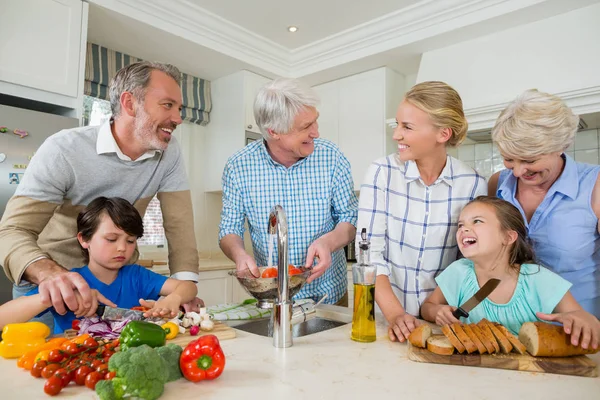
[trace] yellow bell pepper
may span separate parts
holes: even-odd
[[[48,326],[39,322],[25,322],[27,323],[7,324],[2,331],[2,340],[0,343],[0,356],[7,358],[17,358],[39,346],[43,345],[46,341],[45,338],[50,335],[50,330]]]
[[[166,338],[168,340],[173,339],[178,335],[179,331],[179,326],[173,322],[167,322],[161,326],[166,332],[167,333]]]

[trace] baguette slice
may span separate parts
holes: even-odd
[[[486,337],[490,342],[494,348],[494,353],[500,353],[501,351],[499,344],[488,325],[485,322],[481,321],[477,324],[481,331]]]
[[[445,325],[441,327],[442,333],[447,337],[450,342],[456,349],[459,353],[464,353],[466,350],[465,346],[462,343],[457,337],[450,327],[450,325]]]
[[[565,333],[562,326],[539,322],[526,322],[521,327],[519,333],[519,339],[525,346],[530,354],[534,356],[561,357],[596,353],[600,349],[591,349],[593,348],[584,349],[580,346],[573,346],[570,342],[571,338],[570,335]]]
[[[427,343],[427,339],[431,336],[432,330],[430,326],[426,324],[422,324],[415,329],[411,333],[408,338],[409,342],[414,346],[422,348],[426,348]]]
[[[470,328],[477,337],[481,342],[486,349],[487,353],[491,354],[495,353],[495,349],[491,342],[483,332],[481,328],[475,324],[470,324]]]
[[[490,329],[492,333],[495,337],[503,353],[507,354],[511,352],[513,348],[512,344],[504,334],[492,323],[486,319],[482,319],[481,322],[485,323]]]
[[[469,337],[464,331],[461,324],[455,323],[450,326],[452,330],[464,346],[466,350],[469,354],[477,351],[477,347]]]
[[[519,340],[519,339],[510,332],[503,326],[501,325],[497,325],[497,328],[505,335],[512,345],[514,350],[517,352],[522,355],[527,354],[527,352],[526,348]]]
[[[486,347],[485,347],[481,341],[472,330],[470,325],[463,325],[462,327],[464,331],[469,337],[473,342],[477,348],[478,352],[481,354],[485,354],[487,351]]]
[[[449,340],[445,336],[439,335],[432,335],[427,340],[427,349],[432,352],[436,354],[443,355],[452,355],[454,351],[454,347]]]

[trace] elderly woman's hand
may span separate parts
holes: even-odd
[[[564,332],[571,335],[571,343],[575,346],[581,345],[585,349],[592,348],[597,350],[600,340],[600,321],[593,315],[583,310],[551,314],[545,314],[537,311],[536,316],[542,320],[563,323]]]

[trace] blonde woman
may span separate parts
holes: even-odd
[[[528,90],[515,99],[500,115],[492,131],[492,138],[504,159],[506,169],[492,176],[489,183],[489,195],[495,195],[515,205],[523,215],[539,263],[550,269],[572,283],[572,292],[575,298],[587,312],[600,318],[600,238],[598,222],[600,217],[600,166],[578,163],[563,152],[574,142],[579,119],[558,97],[535,90]],[[545,319],[571,324],[569,320],[546,317]]]
[[[485,179],[463,162],[447,155],[447,146],[457,146],[465,139],[468,125],[464,115],[461,98],[455,90],[445,83],[432,81],[418,84],[407,93],[398,108],[396,119],[398,124],[393,137],[398,143],[398,152],[375,161],[368,170],[360,192],[357,232],[366,227],[371,243],[371,261],[378,266],[375,295],[377,303],[389,324],[388,333],[391,340],[404,341],[415,327],[421,305],[436,286],[435,277],[457,258],[456,230],[458,217],[463,207],[470,201],[486,192]]]

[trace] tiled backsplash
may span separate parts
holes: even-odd
[[[499,153],[497,147],[490,142],[486,143],[464,144],[457,148],[449,148],[448,154],[463,161],[474,168],[481,174],[487,178],[497,171],[504,169],[503,159]],[[567,153],[577,161],[592,164],[600,164],[600,139],[599,141],[600,130],[596,129],[592,129],[583,131],[577,133],[574,145],[567,149]]]

